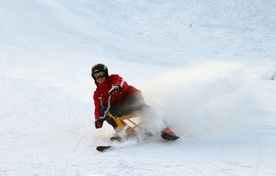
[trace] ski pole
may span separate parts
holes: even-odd
[[[105,119],[106,116],[110,108],[110,104],[111,96],[109,96],[108,101],[108,106],[105,112],[104,116],[103,116],[99,119]]]

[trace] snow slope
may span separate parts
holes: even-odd
[[[153,0],[149,1],[103,0],[93,1],[33,0],[14,1],[0,0],[0,119],[0,175],[168,175],[246,175],[267,176],[276,175],[276,57],[276,0],[201,0],[195,1],[177,0],[169,1]],[[95,86],[90,75],[91,66],[99,62],[107,64],[111,73],[119,73],[128,83],[142,89],[147,102],[156,109],[156,117],[147,120],[154,130],[160,129],[159,119],[164,118],[181,138],[175,142],[164,142],[158,136],[146,142],[128,141],[122,144],[114,143],[114,149],[101,154],[95,150],[95,146],[110,144],[109,138],[114,132],[106,123],[101,130],[94,129],[93,105],[92,96]]]

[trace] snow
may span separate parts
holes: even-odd
[[[77,1],[70,0],[10,1],[2,0],[0,8],[0,135],[0,175],[90,175],[216,175],[235,176],[248,175],[265,176],[276,175],[276,84],[275,80],[276,72],[276,0],[245,0],[241,1],[231,0],[224,1],[216,0],[185,1],[181,0],[167,1],[156,0],[148,1],[105,0],[91,1],[87,0]],[[93,104],[92,96],[95,86],[90,74],[91,66],[97,63],[107,64],[110,73],[118,73],[130,84],[135,86],[143,91],[147,103],[154,107],[156,116],[151,119],[145,119],[148,125],[157,130],[161,129],[160,119],[164,118],[181,138],[174,142],[164,142],[157,135],[147,142],[138,142],[134,140],[113,144],[113,149],[107,152],[100,153],[95,150],[96,145],[110,145],[109,137],[114,133],[112,127],[106,124],[100,129],[94,129]]]

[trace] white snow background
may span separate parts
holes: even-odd
[[[269,176],[276,175],[276,14],[276,0],[173,0],[169,1],[155,0],[148,1],[106,0],[0,0],[0,153],[0,175],[7,176],[21,175],[26,176],[111,175],[115,176],[128,175],[182,175]],[[114,133],[112,127],[105,123],[102,129],[94,129],[94,107],[92,97],[95,86],[90,74],[91,66],[97,63],[107,64],[110,73],[118,73],[130,84],[142,90],[147,103],[156,109],[156,116],[146,120],[149,126],[158,127],[159,119],[164,118],[181,138],[174,142],[164,142],[158,137],[145,142],[131,140],[121,144],[115,142],[112,150],[102,153],[95,151],[96,145],[110,145],[109,137]]]

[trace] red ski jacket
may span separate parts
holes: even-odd
[[[141,91],[130,85],[129,86],[127,82],[125,82],[123,78],[116,74],[112,74],[106,79],[104,83],[100,84],[96,84],[97,87],[95,91],[94,92],[93,98],[94,100],[95,112],[94,110],[95,119],[97,119],[102,116],[100,112],[103,106],[107,106],[108,105],[108,101],[109,95],[108,93],[112,86],[118,86],[121,88],[121,92],[115,97],[111,99],[111,106],[117,106],[121,104],[130,96],[134,94],[141,94]]]

